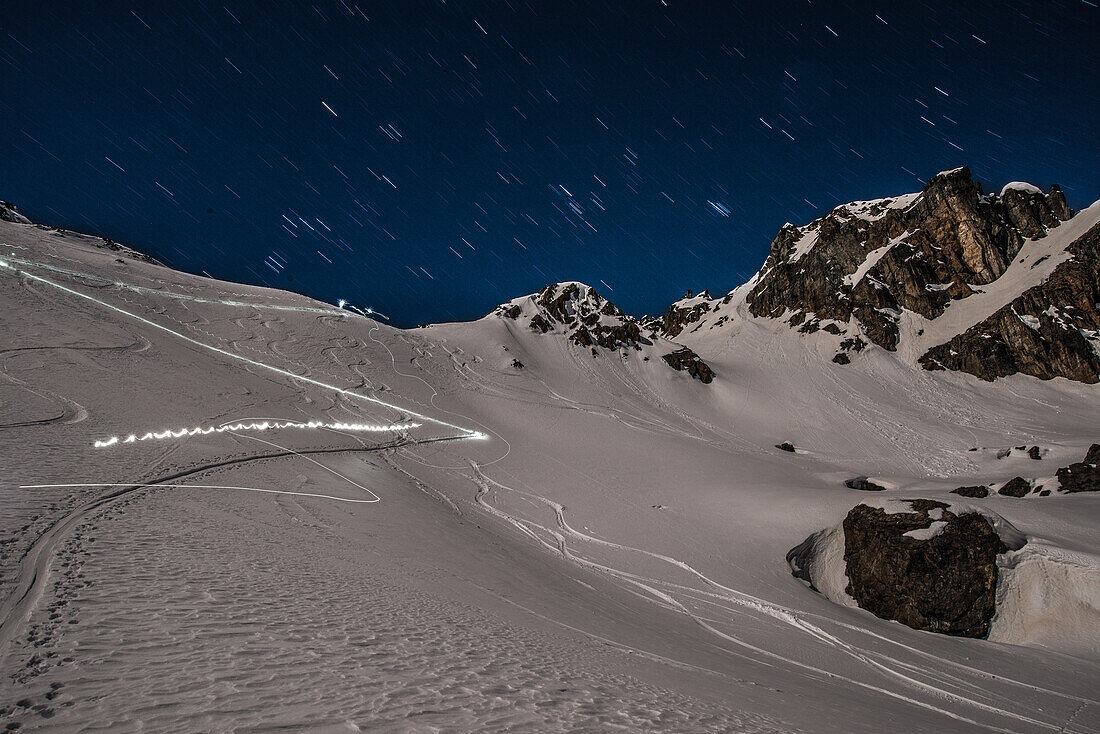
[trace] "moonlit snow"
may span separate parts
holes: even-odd
[[[752,318],[735,292],[723,322],[680,335],[715,371],[709,386],[631,349],[592,352],[500,316],[405,331],[298,295],[191,276],[138,260],[90,236],[0,221],[0,673],[0,719],[32,731],[554,731],[1087,732],[1100,730],[1100,562],[1096,549],[1100,497],[1090,494],[989,498],[972,503],[1025,540],[999,559],[998,606],[989,641],[938,636],[883,620],[854,606],[844,592],[842,519],[869,494],[844,486],[852,476],[873,476],[885,489],[875,503],[927,497],[957,504],[956,486],[1046,475],[1080,458],[1100,434],[1097,386],[1016,376],[987,383],[957,373],[923,371],[912,358],[929,338],[908,323],[898,355],[874,349],[844,370],[830,363],[828,344],[773,320]],[[1019,267],[934,325],[942,333],[966,310],[994,308],[1008,296],[997,290],[1050,271]],[[820,532],[819,594],[791,575],[785,553]],[[1024,260],[1055,246],[1053,237],[1025,245]],[[1041,463],[1010,449],[1024,443],[1041,447]]]

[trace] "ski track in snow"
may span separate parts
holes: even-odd
[[[992,730],[1008,732],[1015,731],[977,721],[919,699],[863,681],[841,675],[754,645],[714,626],[719,621],[705,619],[674,597],[673,593],[692,595],[704,594],[725,603],[717,605],[725,612],[735,613],[734,607],[764,615],[808,635],[817,641],[838,650],[909,688],[942,700],[964,705],[1044,729],[1059,730],[1061,725],[1036,719],[921,680],[914,676],[935,677],[927,671],[892,657],[859,649],[805,619],[807,615],[722,585],[683,562],[665,555],[604,540],[577,530],[566,521],[562,505],[547,498],[504,485],[487,476],[476,462],[470,461],[473,476],[466,477],[478,487],[474,502],[487,513],[507,523],[538,544],[572,562],[642,589],[649,597],[685,615],[716,637],[767,658],[817,674],[876,692],[945,715],[962,722]],[[569,546],[567,539],[598,545],[628,554],[638,554],[659,560],[684,571],[715,591],[707,593],[694,588],[621,570],[586,558]],[[493,486],[548,506],[554,513],[556,529],[528,519],[520,519],[491,505],[486,498]],[[1084,707],[1093,701],[1009,679],[1001,678],[1001,682],[1023,687],[1048,695],[1080,702]],[[941,680],[942,685],[953,684],[989,698],[990,694],[971,682],[954,678]],[[845,629],[883,639],[879,634],[844,623]],[[941,664],[952,662],[924,653],[920,654]],[[989,675],[975,669],[959,666],[978,675]],[[1012,704],[1012,700],[1002,699],[1004,705]],[[871,655],[878,655],[882,660],[873,659]]]

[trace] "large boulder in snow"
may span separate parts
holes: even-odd
[[[870,501],[854,506],[840,526],[816,533],[787,554],[794,575],[808,582],[815,589],[841,604],[861,607],[883,618],[899,621],[913,628],[958,636],[987,637],[995,613],[999,554],[1024,546],[1024,537],[999,517],[971,506],[924,499]]]
[[[833,602],[850,607],[863,606],[881,616],[923,629],[957,635],[986,636],[995,642],[1044,647],[1079,656],[1100,657],[1100,556],[1080,550],[1070,550],[1040,539],[1033,542],[995,512],[958,501],[904,500],[869,498],[850,512],[844,522],[815,533],[786,555],[794,575]]]
[[[952,635],[985,638],[994,614],[997,577],[996,556],[1009,550],[986,518],[977,513],[954,514],[948,504],[931,500],[911,500],[909,512],[888,512],[883,508],[858,505],[850,511],[844,521],[846,571],[849,581],[847,592],[863,608],[883,618],[896,620],[914,628]]]

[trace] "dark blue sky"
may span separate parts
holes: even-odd
[[[1086,0],[930,3],[631,1],[371,2],[33,2],[14,0],[0,17],[0,194],[37,221],[110,236],[184,270],[296,290],[332,303],[341,298],[389,314],[397,325],[478,317],[500,302],[567,278],[587,281],[630,313],[658,312],[689,288],[725,292],[752,276],[783,222],[804,223],[843,202],[913,191],[939,170],[967,164],[988,189],[1012,180],[1062,184],[1075,209],[1100,198],[1100,62],[1100,10]]]

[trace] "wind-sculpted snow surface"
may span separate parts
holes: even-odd
[[[1029,535],[1026,547],[1002,555],[1001,578],[1019,574],[1017,609],[1047,603],[1048,618],[996,616],[989,641],[929,635],[829,601],[790,576],[783,554],[808,534],[837,523],[866,495],[843,485],[852,476],[871,476],[886,489],[874,498],[926,496],[947,502],[958,485],[1001,482],[1078,462],[1100,431],[1095,386],[1011,377],[991,385],[872,353],[843,370],[830,363],[831,349],[743,314],[743,299],[726,302],[731,329],[678,334],[718,375],[709,385],[669,368],[647,344],[580,349],[564,328],[542,332],[508,317],[404,331],[299,296],[175,273],[74,233],[0,222],[0,334],[0,425],[0,718],[28,730],[703,731],[879,732],[902,721],[909,731],[1100,731],[1095,682],[1100,676],[1095,626],[1072,648],[1062,644],[1095,605],[1081,589],[1095,571],[1092,542],[1100,512],[1095,493],[1057,493],[1039,502],[991,495],[979,501]],[[1055,557],[1077,595],[1046,596],[1030,547]],[[989,448],[1038,445],[1042,462]]]

